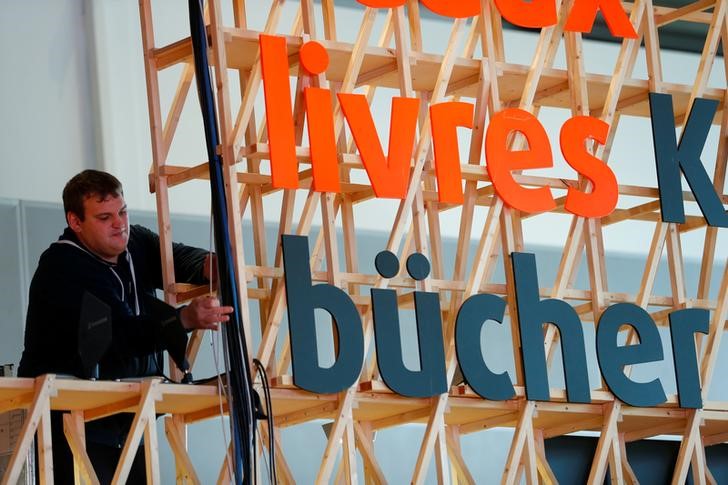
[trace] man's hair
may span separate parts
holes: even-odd
[[[64,188],[62,196],[65,214],[72,212],[75,214],[83,221],[85,216],[84,211],[84,200],[95,195],[101,202],[110,196],[115,198],[123,194],[122,184],[117,178],[108,173],[91,169],[87,169],[76,175],[68,181]]]

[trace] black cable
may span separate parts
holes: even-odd
[[[247,348],[243,331],[240,296],[233,261],[231,244],[228,231],[228,218],[223,171],[223,160],[217,150],[220,144],[218,133],[217,118],[207,55],[207,34],[200,0],[189,0],[190,28],[195,64],[195,72],[202,115],[209,166],[212,208],[218,268],[219,296],[222,304],[234,308],[228,324],[222,327],[229,359],[228,370],[228,397],[231,422],[235,475],[235,483],[248,485],[254,482],[254,471],[256,432],[253,404],[253,393]]]

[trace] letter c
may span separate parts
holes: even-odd
[[[440,15],[453,18],[468,18],[480,14],[480,4],[479,0],[462,0],[455,2],[448,0],[421,0],[421,3],[433,12]],[[357,0],[359,3],[371,8],[391,8],[403,6],[406,0]]]

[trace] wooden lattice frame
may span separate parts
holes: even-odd
[[[239,280],[250,282],[242,310],[250,326],[248,299],[259,300],[263,337],[259,348],[249,350],[273,371],[275,426],[282,427],[324,417],[334,420],[316,482],[325,483],[333,477],[338,451],[344,451],[336,478],[356,483],[356,448],[363,459],[366,482],[386,482],[373,450],[372,431],[409,422],[428,423],[411,481],[422,483],[434,453],[438,482],[474,482],[460,451],[460,435],[498,426],[516,428],[502,479],[504,483],[516,483],[524,474],[528,483],[555,481],[544,452],[543,439],[580,430],[601,431],[589,481],[601,484],[608,469],[616,483],[637,483],[625,454],[625,442],[665,433],[683,435],[673,483],[683,483],[691,461],[696,482],[714,482],[705,462],[704,447],[728,440],[728,403],[706,402],[703,410],[678,409],[675,395],[659,408],[632,408],[622,404],[607,390],[592,391],[592,404],[564,404],[564,392],[553,390],[551,403],[525,400],[517,327],[512,328],[518,398],[501,402],[484,401],[463,385],[432,400],[405,399],[393,394],[378,380],[371,347],[372,325],[369,298],[359,292],[359,286],[417,288],[414,280],[359,273],[353,207],[374,197],[371,187],[348,183],[351,171],[361,169],[361,162],[345,130],[341,108],[335,110],[335,127],[339,141],[343,194],[322,194],[309,190],[298,226],[293,225],[295,191],[284,190],[278,232],[308,235],[319,205],[323,222],[312,257],[313,279],[347,288],[362,312],[367,361],[359,383],[340,395],[315,397],[291,386],[287,374],[291,360],[287,341],[281,355],[275,356],[276,339],[286,339],[281,323],[285,302],[280,249],[272,259],[266,252],[263,198],[275,192],[269,176],[261,173],[261,161],[269,159],[264,117],[255,115],[254,104],[262,85],[257,32],[247,29],[246,8],[261,8],[259,1],[233,0],[234,26],[223,26],[220,0],[208,0],[211,63],[215,71],[222,156],[228,163],[225,175],[230,190],[227,201]],[[446,209],[433,195],[434,183],[428,113],[423,110],[407,196],[401,203],[386,248],[403,256],[414,250],[428,254],[433,263],[433,276],[418,287],[441,293],[449,383],[457,369],[452,335],[455,310],[466,297],[482,291],[504,295],[514,305],[510,276],[505,286],[489,282],[498,261],[499,249],[506,254],[523,248],[522,215],[509,208],[495,195],[481,161],[483,138],[488,117],[506,106],[516,106],[538,115],[540,106],[552,106],[600,118],[612,126],[607,146],[599,146],[596,155],[607,162],[621,115],[648,116],[647,92],[672,93],[679,123],[683,123],[695,98],[706,97],[720,100],[720,138],[713,184],[723,193],[728,149],[728,111],[723,110],[727,90],[706,87],[719,43],[728,44],[725,0],[701,0],[679,9],[652,6],[652,0],[623,3],[640,38],[623,40],[612,77],[586,73],[580,33],[564,32],[564,22],[573,0],[559,1],[559,25],[542,29],[530,67],[504,63],[504,43],[499,13],[488,0],[482,0],[482,16],[452,21],[452,34],[444,52],[423,54],[419,4],[409,0],[406,8],[382,9],[387,16],[379,41],[371,41],[377,9],[366,9],[354,44],[337,42],[335,0],[321,0],[324,33],[317,32],[313,0],[301,0],[292,32],[282,33],[278,25],[284,0],[273,0],[264,31],[286,36],[294,70],[301,41],[315,38],[334,54],[328,74],[313,78],[297,77],[294,113],[297,124],[297,154],[304,170],[310,162],[309,148],[301,146],[304,115],[301,92],[309,83],[345,93],[363,85],[371,102],[378,86],[398,88],[401,96],[418,97],[429,103],[462,97],[475,99],[475,118],[468,164],[461,167],[466,191],[452,277],[444,276],[439,214]],[[685,306],[712,310],[710,335],[702,347],[700,367],[703,389],[709,388],[728,311],[728,265],[724,271],[717,301],[708,299],[718,228],[706,227],[698,295],[691,299],[686,292],[680,234],[707,226],[704,218],[690,215],[684,225],[661,222],[656,188],[620,185],[620,194],[646,198],[644,202],[601,219],[572,218],[555,283],[541,295],[583,301],[576,309],[584,321],[593,321],[608,304],[621,301],[665,308],[652,314],[663,324],[669,311]],[[154,43],[150,0],[140,0],[153,155],[151,186],[156,193],[167,299],[174,304],[206,291],[174,283],[168,189],[206,175],[205,164],[189,167],[170,165],[167,157],[193,76],[189,38],[158,48]],[[653,221],[655,228],[639,292],[631,295],[607,291],[602,227],[633,220]],[[694,85],[663,83],[658,28],[677,20],[710,24]],[[158,72],[180,63],[185,65],[168,115],[161,114]],[[469,272],[467,266],[474,206],[486,206],[488,216]],[[656,273],[666,245],[672,295],[653,295]],[[240,221],[247,210],[253,221],[254,258],[245,258]],[[518,175],[520,183],[562,189],[582,181]],[[228,76],[231,69],[239,71],[242,106],[231,106]],[[649,79],[632,79],[632,71],[644,40]],[[590,289],[572,288],[577,268],[585,251]],[[279,445],[276,450],[282,480],[290,484],[293,480]],[[552,69],[562,38],[566,49],[567,70]],[[544,341],[551,356],[558,336],[550,325]],[[343,233],[345,262],[339,262],[336,231]],[[189,349],[191,358],[197,354],[201,336],[195,335]],[[310,187],[310,170],[300,171],[301,187]],[[477,46],[482,45],[483,58],[475,57]],[[465,35],[463,50],[455,48]]]

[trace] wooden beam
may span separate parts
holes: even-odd
[[[178,481],[188,481],[193,484],[197,485],[201,483],[195,470],[186,448],[184,436],[184,432],[182,428],[183,424],[170,417],[166,417],[164,421],[165,428],[165,432],[169,444],[179,468],[184,475],[176,477]]]
[[[63,416],[63,422],[64,432],[69,446],[73,455],[75,483],[78,485],[85,483],[93,485],[98,485],[99,481],[86,451],[85,436],[85,427],[82,413],[75,412],[73,413],[65,413]]]
[[[368,484],[370,482],[380,485],[388,483],[377,460],[372,440],[372,430],[367,431],[364,426],[358,422],[354,422],[354,428],[356,439],[356,444],[365,463],[365,471]]]
[[[35,378],[34,397],[30,408],[26,416],[20,436],[16,443],[2,479],[2,485],[13,485],[17,483],[28,453],[33,442],[33,437],[40,424],[43,440],[43,444],[39,442],[39,475],[41,483],[52,483],[52,457],[50,427],[50,399],[54,392],[55,376],[51,374]]]
[[[664,26],[679,20],[683,19],[687,16],[694,13],[703,11],[714,6],[716,4],[716,0],[699,0],[676,9],[668,13],[655,17],[655,22],[658,27]]]
[[[136,413],[123,448],[120,457],[112,482],[115,484],[124,483],[127,479],[133,462],[141,440],[142,435],[152,438],[155,442],[150,444],[145,444],[145,450],[147,446],[156,447],[156,441],[154,434],[148,433],[148,429],[156,426],[155,406],[155,402],[158,397],[158,387],[161,382],[157,379],[142,381],[142,387],[141,396],[139,400],[139,408]],[[157,468],[155,476],[149,476],[150,473],[154,474],[154,471],[147,470],[147,479],[153,478],[157,484],[159,480]],[[147,467],[151,464],[147,462]]]

